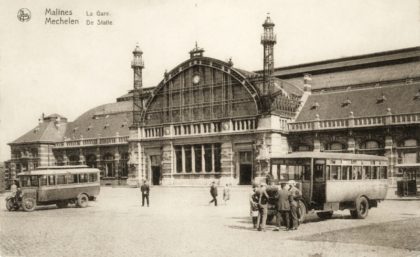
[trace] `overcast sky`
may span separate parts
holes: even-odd
[[[218,0],[147,1],[123,0],[107,3],[97,0],[58,1],[0,0],[0,162],[10,158],[10,148],[7,144],[35,127],[41,114],[59,113],[72,121],[84,112],[98,105],[115,101],[117,97],[126,93],[132,86],[131,53],[137,41],[144,53],[145,68],[143,78],[144,86],[154,86],[161,80],[165,69],[170,70],[189,57],[188,53],[197,41],[199,46],[205,48],[205,56],[226,60],[231,57],[236,67],[248,70],[258,70],[262,68],[262,47],[260,43],[261,26],[268,11],[274,23],[278,41],[275,47],[275,67],[416,46],[420,46],[420,0],[389,1],[385,0],[331,0],[327,1],[315,0],[284,0],[262,1],[236,0],[232,1]],[[80,25],[45,25],[45,8],[71,10],[73,19],[79,19]],[[97,11],[110,12],[113,26],[86,26],[86,11]],[[24,6],[32,12],[31,21],[23,23],[17,20],[17,11]]]

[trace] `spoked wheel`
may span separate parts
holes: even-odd
[[[84,194],[80,194],[77,199],[77,201],[76,205],[79,207],[84,208],[88,206],[88,200],[89,202],[88,196]]]
[[[22,207],[24,210],[25,211],[30,212],[34,210],[35,210],[36,206],[36,200],[33,198],[24,198],[22,201]]]
[[[350,211],[352,217],[354,218],[363,219],[367,217],[368,216],[369,208],[369,204],[368,200],[364,197],[359,197],[356,201],[356,209]]]
[[[6,202],[6,207],[8,211],[12,211],[14,210],[14,206],[13,199],[8,199]]]
[[[333,215],[333,211],[329,211],[325,212],[318,212],[316,213],[319,218],[324,219],[330,219]]]

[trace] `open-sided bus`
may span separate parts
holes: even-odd
[[[22,192],[22,208],[26,211],[33,211],[37,205],[46,205],[55,204],[60,208],[64,208],[70,203],[74,203],[79,207],[86,207],[89,200],[94,200],[100,191],[99,169],[93,168],[83,165],[75,166],[56,166],[40,167],[32,171],[24,172],[18,174],[20,185]]]
[[[333,211],[340,210],[349,209],[352,217],[362,219],[367,217],[370,207],[377,207],[378,203],[386,197],[388,183],[387,178],[388,159],[386,157],[370,155],[345,153],[307,152],[295,152],[286,155],[275,157],[271,157],[271,175],[280,182],[286,182],[290,180],[295,180],[302,191],[303,198],[300,202],[300,208],[301,221],[303,221],[305,214],[310,210],[314,210],[320,218],[329,218],[333,215]]]

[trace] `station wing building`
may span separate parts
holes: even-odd
[[[264,31],[261,37],[263,48],[264,66],[262,70],[251,72],[235,67],[232,61],[223,61],[204,56],[204,50],[196,46],[190,53],[190,58],[164,74],[162,81],[155,87],[143,87],[142,80],[143,59],[141,49],[137,46],[133,52],[132,68],[134,75],[134,88],[113,103],[102,105],[86,112],[72,122],[57,114],[42,117],[38,125],[26,134],[10,143],[12,156],[8,164],[8,178],[13,179],[18,172],[32,169],[39,165],[84,164],[101,169],[103,183],[135,183],[140,179],[147,179],[153,184],[207,184],[215,179],[221,183],[250,184],[255,177],[265,176],[270,173],[269,156],[298,151],[325,151],[375,154],[389,157],[391,183],[405,168],[416,172],[420,163],[420,47],[410,48],[323,61],[279,68],[275,68],[273,51],[276,40],[273,23],[268,16],[263,25]]]

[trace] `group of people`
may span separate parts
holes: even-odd
[[[285,231],[293,230],[297,230],[299,223],[299,200],[302,196],[301,191],[296,186],[296,182],[292,180],[287,183],[281,183],[280,188],[276,191],[274,196],[276,208],[277,227],[274,231],[279,231],[282,225],[285,226]],[[251,215],[254,227],[260,231],[265,231],[266,222],[267,222],[269,196],[265,184],[260,184],[258,187],[253,185],[253,190],[250,196]],[[274,188],[274,185],[270,186]]]
[[[210,190],[210,194],[212,198],[212,200],[208,203],[210,204],[214,202],[214,206],[217,206],[217,201],[218,191],[216,183],[214,181],[211,183]],[[223,196],[224,204],[226,205],[228,200],[230,200],[230,184],[226,184],[223,189]]]

